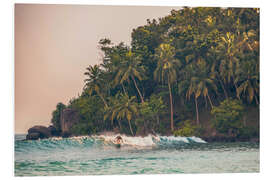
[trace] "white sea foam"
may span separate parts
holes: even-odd
[[[177,141],[187,143],[189,143],[189,141],[187,137],[182,137],[168,136],[161,136],[160,139],[164,141],[172,141],[170,142],[175,141]]]
[[[207,142],[198,137],[192,136],[194,137],[190,137],[192,140],[198,143],[205,143]]]
[[[116,135],[106,136],[108,135],[92,136],[93,138],[97,138],[104,139],[105,142],[109,142],[113,143],[115,140],[117,136],[121,136],[123,141],[123,144],[127,145],[136,146],[153,146],[156,144],[153,141],[153,136],[151,135],[149,135],[145,137],[133,137],[120,134],[114,134]]]
[[[82,136],[71,137],[67,139],[78,141],[79,143],[83,143],[83,140],[91,139],[93,140],[104,141],[105,144],[111,144],[115,143],[115,140],[117,136],[121,136],[123,141],[123,145],[135,146],[142,147],[148,147],[160,145],[164,145],[188,143],[206,143],[205,141],[198,137],[192,136],[194,137],[188,137],[162,136],[158,135],[154,136],[155,135],[149,135],[144,137],[138,136],[134,137],[121,134],[109,134],[111,135],[105,134],[107,135],[102,135]],[[51,140],[62,140],[65,138],[59,137],[52,137]]]
[[[206,143],[205,141],[198,137],[192,136],[194,137],[184,137],[166,136],[162,136],[156,135],[158,136],[150,135],[143,137],[138,136],[134,137],[124,135],[120,134],[116,134],[114,135],[109,135],[111,136],[106,135],[92,136],[94,138],[103,139],[105,142],[114,143],[115,139],[117,136],[121,136],[123,140],[123,144],[125,145],[138,146],[144,146],[142,147],[151,146],[155,146],[159,144],[181,143],[188,143],[192,142],[199,143]]]

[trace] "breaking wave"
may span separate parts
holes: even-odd
[[[123,140],[122,147],[137,148],[162,148],[179,147],[193,144],[197,144],[206,143],[205,141],[198,137],[185,137],[163,136],[157,136],[149,135],[145,137],[132,137],[119,134],[114,135],[103,135],[83,136],[73,137],[67,138],[55,137],[47,139],[37,140],[16,140],[15,145],[15,150],[18,152],[23,152],[32,151],[32,149],[49,151],[55,149],[65,150],[67,149],[80,148],[99,147],[97,148],[104,147],[115,147],[114,141],[116,137],[120,135]]]

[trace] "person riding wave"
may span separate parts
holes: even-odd
[[[123,140],[121,136],[117,136],[115,139],[115,143],[118,144],[122,144],[123,142]]]

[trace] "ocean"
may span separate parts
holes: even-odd
[[[253,173],[259,172],[260,168],[259,151],[259,143],[244,142],[226,143],[208,143],[197,137],[150,136],[144,137],[129,137],[122,135],[123,141],[123,145],[119,148],[113,144],[113,140],[118,135],[108,136],[86,136],[66,138],[53,138],[38,140],[24,140],[26,135],[15,135],[15,160],[14,164],[15,176],[62,176],[85,175],[119,175],[142,174],[168,174],[191,173]]]

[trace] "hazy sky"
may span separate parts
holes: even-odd
[[[34,125],[50,125],[52,111],[55,109],[57,103],[60,102],[67,104],[70,99],[77,96],[82,92],[85,68],[89,65],[100,63],[101,59],[100,51],[97,46],[100,39],[105,37],[110,39],[115,43],[122,41],[129,44],[131,40],[131,33],[133,28],[146,24],[146,19],[151,19],[165,16],[169,14],[172,9],[180,9],[169,7],[121,6],[63,5],[31,5],[17,4],[15,7],[15,133],[26,133],[27,129]]]

